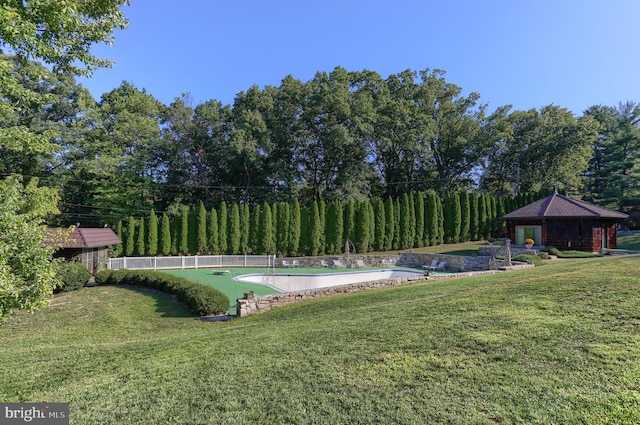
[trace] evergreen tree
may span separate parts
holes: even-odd
[[[188,242],[189,254],[193,255],[197,253],[198,245],[198,212],[196,208],[189,208],[189,218],[188,225],[189,223],[188,238]]]
[[[453,192],[451,196],[452,200],[451,210],[452,216],[452,239],[453,243],[460,242],[461,222],[461,208],[459,194],[458,192]]]
[[[158,220],[156,215],[154,209],[151,209],[149,218],[149,222],[147,251],[148,255],[152,256],[156,256],[158,253]]]
[[[385,250],[386,223],[385,218],[385,209],[383,200],[381,198],[377,198],[375,202],[374,211],[374,224],[375,226],[373,247],[375,250],[380,252]]]
[[[187,255],[189,252],[189,207],[184,205],[181,209],[180,234],[180,240],[178,248],[179,252],[183,255]]]
[[[486,239],[487,219],[486,197],[480,193],[478,196],[478,210],[479,214],[478,223],[478,233],[479,239]]]
[[[300,255],[309,255],[310,249],[310,226],[309,211],[307,207],[300,207],[300,230],[299,247],[299,251]]]
[[[218,221],[219,249],[221,254],[227,254],[229,249],[228,240],[228,212],[226,202],[222,201],[219,208],[218,213]]]
[[[393,242],[395,231],[395,210],[393,200],[391,197],[388,197],[385,202],[385,232],[384,247],[384,251],[388,251],[393,249]]]
[[[166,213],[163,213],[161,224],[160,245],[161,254],[166,256],[171,254],[171,234],[170,221]]]
[[[251,213],[250,227],[249,238],[249,248],[251,253],[257,254],[261,252],[261,247],[260,236],[262,219],[261,214],[262,216],[261,205],[256,205]]]
[[[209,240],[208,244],[210,253],[216,255],[220,254],[219,240],[219,221],[217,211],[213,206],[210,211],[209,218],[208,238]]]
[[[326,204],[324,200],[320,200],[318,204],[319,210],[320,236],[319,251],[319,255],[324,255],[326,251]]]
[[[171,254],[174,255],[178,254],[178,252],[180,237],[181,217],[178,215],[176,215],[171,218]]]
[[[505,199],[504,197],[500,197],[497,202],[497,223],[498,223],[496,231],[502,235],[503,235],[505,230],[506,225],[505,221],[500,220],[500,217],[504,216],[506,214],[505,209]]]
[[[370,241],[370,217],[368,204],[368,200],[364,200],[358,203],[356,213],[356,232],[354,243],[357,253],[364,253],[369,251]]]
[[[437,244],[438,236],[438,218],[436,196],[435,192],[431,190],[428,194],[425,217],[425,223],[426,235],[428,238],[428,245],[433,246]]]
[[[444,217],[442,201],[440,197],[436,195],[436,207],[438,219],[438,234],[437,245],[444,243]]]
[[[275,238],[273,226],[273,222],[272,213],[270,205],[266,202],[264,202],[263,207],[261,214],[261,236],[260,240],[261,244],[261,250],[262,254],[268,254],[266,255],[275,254],[276,249],[275,242]]]
[[[416,224],[415,229],[415,234],[416,232],[414,247],[421,247],[425,245],[425,236],[424,232],[425,226],[425,204],[424,197],[422,192],[417,192],[415,196],[415,220]]]
[[[137,236],[136,251],[137,256],[146,256],[146,244],[145,237],[146,239],[145,230],[145,221],[144,217],[141,217],[139,223]]]
[[[369,218],[369,251],[373,250],[374,239],[375,235],[375,214],[374,207],[371,200],[367,199],[366,202]]]
[[[470,239],[475,241],[479,240],[479,210],[478,197],[474,192],[469,195],[469,206],[470,214],[469,227]]]
[[[452,198],[451,194],[447,194],[444,198],[443,206],[444,218],[444,243],[452,243],[453,239],[453,219],[453,205]]]
[[[321,254],[321,235],[323,230],[320,215],[318,201],[313,201],[310,217],[310,256],[317,256]]]
[[[237,203],[234,203],[231,207],[229,219],[229,249],[230,253],[235,255],[240,252],[240,242],[241,238],[240,231],[240,213],[239,208]]]
[[[128,257],[133,255],[135,248],[135,220],[133,216],[129,216],[126,234],[126,238],[124,248],[124,255]]]
[[[339,200],[335,200],[330,204],[327,212],[326,227],[327,236],[326,251],[329,254],[336,254],[340,252],[340,248],[343,244],[344,239],[343,232],[343,211],[341,202]]]
[[[290,255],[289,247],[290,243],[289,239],[290,215],[290,204],[283,202],[278,206],[278,213],[279,217],[277,221],[276,243],[277,247],[277,252],[281,255],[286,256]]]
[[[208,246],[207,223],[207,212],[203,202],[200,202],[198,211],[197,220],[197,247],[196,251],[202,255],[208,253]]]
[[[411,214],[410,205],[410,199],[407,193],[403,193],[402,197],[400,209],[400,218],[399,222],[400,226],[400,240],[399,249],[407,249],[413,246],[413,240],[411,236],[411,225],[410,212]]]
[[[122,220],[118,220],[116,224],[116,234],[121,241],[124,241],[123,236]],[[118,257],[122,255],[123,251],[123,244],[121,243],[122,244],[117,244],[112,247],[113,256]]]
[[[250,210],[248,204],[244,203],[241,207],[240,212],[240,253],[244,255],[248,254],[249,243],[250,221]]]
[[[301,227],[301,217],[300,206],[297,198],[290,209],[289,238],[289,250],[292,255],[299,255],[300,253],[299,249],[300,245]]]
[[[466,242],[470,240],[470,234],[469,236],[470,226],[470,210],[469,195],[466,190],[462,190],[459,194],[459,198],[461,215],[460,238],[460,242]]]
[[[341,245],[343,245],[347,239],[353,241],[355,237],[355,230],[356,222],[355,224],[356,213],[356,209],[355,200],[351,199],[347,201],[344,210],[344,217],[343,221],[344,225],[344,239]]]
[[[394,236],[392,244],[392,250],[396,250],[401,248],[401,213],[400,198],[395,198],[394,203],[394,208],[395,222],[396,224],[394,228]]]

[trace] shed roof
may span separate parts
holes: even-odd
[[[60,232],[68,230],[66,229],[51,229],[51,234],[44,243],[48,245],[59,245],[63,248],[96,248],[123,243],[120,239],[110,228],[85,228],[75,227],[72,231],[68,238],[60,243],[56,242],[56,235]]]
[[[507,214],[500,218],[504,220],[515,219],[550,218],[596,218],[619,219],[624,219],[629,216],[626,214],[600,207],[590,203],[573,199],[556,193],[546,197]]]

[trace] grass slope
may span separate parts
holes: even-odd
[[[640,279],[637,256],[557,261],[538,268],[485,277],[455,279],[377,290],[301,303],[231,322],[205,323],[188,316],[187,312],[162,294],[118,287],[96,287],[58,295],[50,306],[33,315],[19,314],[0,327],[0,399],[4,401],[70,401],[72,424],[343,424],[436,423],[459,424],[640,424]]]

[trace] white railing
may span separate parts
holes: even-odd
[[[110,258],[108,264],[108,269],[115,270],[123,269],[138,270],[182,269],[214,268],[223,267],[274,267],[275,263],[275,255],[210,255],[206,256],[178,256],[156,257],[126,257]]]

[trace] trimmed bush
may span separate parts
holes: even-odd
[[[91,273],[83,264],[75,262],[65,262],[67,263],[62,263],[58,266],[57,273],[64,285],[58,290],[60,291],[67,292],[77,290],[83,287],[89,280],[91,276]]]
[[[196,314],[203,316],[213,314],[220,314],[228,311],[230,303],[228,297],[219,291],[211,287],[197,283],[191,282],[186,279],[155,271],[147,271],[119,270],[115,271],[105,270],[98,273],[96,277],[96,282],[102,284],[126,284],[147,287],[159,290],[176,296],[176,298]]]

